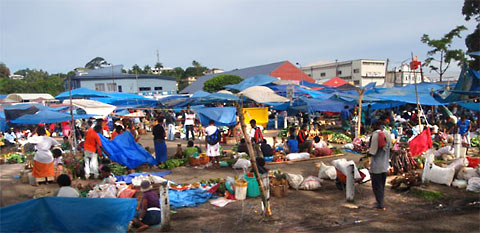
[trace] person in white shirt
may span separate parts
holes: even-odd
[[[37,129],[38,138],[34,141],[36,141],[36,147],[35,145],[36,151],[34,157],[34,162],[32,174],[35,178],[52,178],[52,181],[55,174],[54,163],[54,159],[51,151],[50,150],[53,146],[60,145],[60,143],[51,137],[45,136],[46,134],[45,128],[39,126]]]
[[[186,132],[185,132],[187,142],[189,139],[189,133],[191,133],[192,137],[192,141],[195,140],[194,131],[194,127],[196,116],[194,112],[190,110],[187,109],[187,111],[185,114],[185,128]]]
[[[213,165],[213,167],[219,168],[220,167],[219,163],[220,149],[219,140],[220,142],[220,134],[219,130],[215,125],[213,120],[210,120],[209,125],[209,126],[205,128],[205,132],[206,138],[205,136],[206,152],[207,156],[209,156],[212,161]]]
[[[60,188],[56,196],[59,197],[78,197],[80,196],[79,192],[75,189],[71,187],[71,180],[69,176],[65,174],[61,174],[57,179],[57,183],[59,184]]]

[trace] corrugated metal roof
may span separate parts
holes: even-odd
[[[271,73],[287,61],[278,62],[264,65],[245,68],[241,69],[237,69],[226,72],[216,74],[212,74],[199,77],[196,81],[185,88],[179,93],[186,94],[192,94],[197,91],[202,90],[205,82],[216,76],[223,74],[227,74],[238,75],[244,79],[249,78],[253,76],[262,74],[267,75]]]
[[[116,79],[136,79],[137,77],[135,74],[114,74],[113,76],[111,75],[83,75],[79,76],[77,75],[72,78],[72,80],[95,80]],[[138,74],[138,79],[159,79],[172,81],[176,81],[175,77],[144,74]]]

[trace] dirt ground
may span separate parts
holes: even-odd
[[[269,219],[264,219],[260,216],[261,208],[261,198],[250,198],[244,201],[236,201],[222,208],[211,205],[207,202],[197,207],[177,209],[172,213],[170,231],[175,232],[314,232],[337,231],[375,232],[394,231],[436,232],[443,231],[480,232],[480,194],[441,185],[430,184],[422,189],[439,191],[443,194],[443,198],[435,201],[426,201],[410,192],[398,193],[390,189],[388,183],[386,189],[386,204],[387,210],[381,211],[370,208],[375,202],[370,182],[356,185],[355,202],[350,204],[345,201],[345,192],[336,188],[334,181],[323,181],[321,189],[314,191],[298,191],[289,189],[287,197],[281,198],[272,197],[271,202],[273,217]],[[0,165],[0,181],[1,207],[32,199],[36,189],[46,189],[53,190],[57,188],[57,184],[51,184],[34,187],[27,184],[22,184],[13,176],[17,176],[24,165],[19,164]],[[232,177],[242,175],[243,171],[228,168],[214,169],[208,168],[202,169],[190,167],[179,167],[172,170],[171,174],[164,177],[179,183],[188,183],[197,182],[203,179]],[[319,160],[287,164],[267,165],[268,169],[279,169],[285,172],[300,174],[304,176],[316,175],[317,170],[315,164]],[[186,140],[178,140],[167,143],[169,156],[173,156],[179,142],[185,148]],[[139,142],[144,146],[153,147],[152,137],[145,134]],[[361,155],[345,153],[343,157],[357,161]],[[328,158],[321,161],[328,163],[332,160],[337,158]],[[161,171],[155,168],[150,171]],[[388,177],[387,184],[392,177]],[[148,231],[154,232],[155,228]],[[275,131],[269,134],[274,135]]]

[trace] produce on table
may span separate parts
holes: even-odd
[[[126,174],[126,173],[128,169],[126,166],[123,166],[117,163],[113,162],[109,165],[109,166],[111,170],[112,174],[117,175],[117,176]]]
[[[476,137],[471,139],[471,145],[472,147],[476,147],[480,148],[480,135],[479,135]]]
[[[329,142],[339,144],[344,144],[352,142],[352,139],[348,136],[342,133],[339,133],[328,130],[324,130],[323,132],[322,130],[322,134],[327,135],[332,135],[331,139],[329,139]]]

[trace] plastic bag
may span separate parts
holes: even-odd
[[[310,176],[303,180],[303,181],[299,187],[300,189],[307,190],[315,190],[321,187],[321,185],[322,179],[319,178],[314,176]]]
[[[427,179],[434,183],[440,184],[444,184],[448,186],[450,186],[453,180],[455,173],[455,169],[453,168],[445,168],[439,167],[434,164],[432,164],[432,166],[430,170],[427,174]]]
[[[474,177],[468,180],[468,184],[466,190],[476,192],[480,192],[480,178],[478,177]]]
[[[354,144],[350,143],[348,143],[343,146],[344,149],[348,149],[353,150],[354,148]]]
[[[235,179],[231,177],[227,177],[226,180],[225,184],[226,188],[230,193],[234,194],[234,189]]]
[[[347,161],[346,159],[342,158],[343,159],[337,159],[333,161],[332,160],[332,165],[337,169],[343,174],[347,174],[347,167],[350,165],[354,165],[354,179],[357,180],[361,179],[362,178],[353,160]]]
[[[291,187],[298,190],[299,186],[300,186],[304,179],[302,175],[301,175],[286,173],[286,177],[288,182],[290,186]]]
[[[480,176],[477,171],[478,171],[477,169],[469,167],[464,167],[462,168],[461,168],[457,175],[457,178],[460,179],[469,180],[474,177],[478,177]]]
[[[322,161],[319,169],[318,177],[322,179],[326,179],[335,180],[337,175],[336,172],[336,170],[334,166],[331,166],[325,165]]]
[[[291,153],[286,156],[287,159],[291,161],[293,160],[297,160],[306,159],[310,158],[310,154],[306,152],[302,152],[304,153]]]
[[[248,169],[251,165],[251,164],[250,160],[239,158],[236,162],[232,167],[234,169],[244,169],[244,170]]]
[[[466,180],[456,179],[452,182],[451,186],[452,185],[454,187],[464,189],[467,187],[467,182]]]

